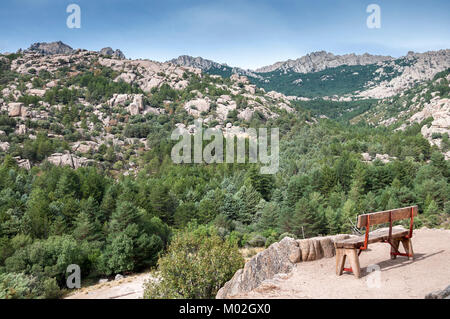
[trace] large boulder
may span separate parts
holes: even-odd
[[[72,168],[76,169],[80,167],[88,165],[90,163],[91,163],[95,162],[84,157],[78,157],[68,152],[65,153],[55,153],[51,155],[47,158],[48,161],[53,164],[59,166],[69,166]]]
[[[206,112],[209,111],[210,107],[210,102],[208,98],[202,99],[204,98],[197,98],[186,103],[184,107],[187,111],[190,114],[194,116],[200,116],[202,112]]]
[[[267,249],[259,253],[248,262],[245,264],[244,268],[237,271],[231,280],[226,283],[219,291],[216,297],[218,299],[225,298],[243,292],[248,292],[255,288],[263,281],[270,278],[279,273],[287,273],[291,271],[294,263],[290,261],[289,257],[293,252],[298,251],[298,244],[293,238],[285,237],[282,241],[273,244]]]
[[[144,111],[143,96],[142,94],[137,94],[139,95],[135,95],[132,103],[128,106],[128,110],[131,115],[135,115],[139,114],[143,109]]]
[[[66,54],[71,54],[75,52],[71,47],[67,45],[60,41],[56,41],[58,42],[44,43],[46,42],[40,43],[36,43],[32,44],[28,50],[30,51],[34,51],[45,55]]]
[[[81,153],[87,153],[91,151],[92,150],[97,150],[99,146],[98,143],[97,143],[93,141],[78,141],[73,144],[71,148],[72,148],[72,151],[77,151]]]
[[[98,52],[102,55],[109,56],[111,56],[118,59],[125,59],[125,55],[123,54],[121,50],[117,49],[118,50],[114,50],[110,47],[107,47],[102,49]]]
[[[29,160],[27,159],[23,159],[18,156],[16,157],[14,157],[19,167],[22,168],[29,170],[31,169],[31,165]]]
[[[308,239],[298,240],[288,237],[283,238],[281,241],[273,244],[267,249],[259,253],[251,259],[245,264],[244,268],[237,271],[231,280],[226,283],[217,293],[216,298],[221,299],[228,298],[232,296],[251,291],[257,287],[264,281],[274,278],[275,275],[289,273],[293,268],[296,263],[303,261],[310,261],[322,258],[329,258],[335,255],[334,241],[345,239],[350,237],[350,235],[334,235],[336,236],[318,237]]]
[[[22,124],[20,124],[17,131],[15,132],[20,135],[24,135],[28,132],[27,131],[26,125]]]
[[[122,105],[130,98],[128,94],[113,94],[113,97],[109,100],[108,104],[113,107],[118,105]]]
[[[7,142],[0,142],[0,150],[5,151],[3,152],[7,152],[9,150],[10,144]]]
[[[15,102],[13,103],[9,103],[8,106],[8,113],[10,117],[14,117],[21,116],[22,106],[23,108],[23,103]]]

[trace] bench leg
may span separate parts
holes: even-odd
[[[346,257],[345,253],[343,248],[336,248],[336,273],[338,276],[342,275],[345,263]]]
[[[349,258],[350,263],[352,268],[353,274],[357,277],[355,278],[360,278],[360,268],[359,257],[357,251],[357,249],[345,249],[345,253]]]
[[[391,252],[391,256],[390,254],[391,259],[396,259],[397,256],[392,253],[397,253],[398,251],[399,246],[400,242],[400,240],[398,239],[393,239],[392,241]]]
[[[402,246],[404,247],[406,254],[411,255],[412,259],[414,259],[414,254],[412,244],[412,242],[410,238],[404,238],[400,241],[402,242]],[[408,255],[408,259],[410,258]]]

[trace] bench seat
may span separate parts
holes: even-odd
[[[357,249],[365,245],[364,244],[365,236],[363,235],[344,240],[335,242],[335,248],[348,248],[350,249],[355,248]],[[389,228],[382,228],[369,233],[368,244],[384,241],[389,238]],[[392,227],[392,239],[401,238],[406,236],[410,232],[402,227]]]

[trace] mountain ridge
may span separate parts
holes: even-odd
[[[320,71],[332,67],[337,67],[343,65],[365,65],[395,59],[391,56],[373,55],[366,53],[359,55],[352,53],[341,55],[335,55],[331,52],[327,52],[322,50],[309,53],[304,56],[293,60],[291,59],[284,61],[277,62],[271,65],[262,67],[255,70],[258,73],[264,73],[278,70],[289,71],[293,71],[297,73],[308,73]]]

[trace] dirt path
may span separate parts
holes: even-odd
[[[151,273],[145,273],[127,277],[120,280],[103,283],[79,289],[72,294],[67,296],[65,299],[138,299],[143,297],[144,290],[143,285],[147,280],[151,278]]]
[[[105,283],[84,287],[73,292],[66,296],[65,299],[139,299],[143,297],[144,290],[143,285],[148,279],[153,278],[151,273],[144,273],[126,277],[123,279],[115,281],[110,281]],[[264,250],[264,248],[253,248],[251,249],[241,249],[241,252],[246,260],[260,251]]]
[[[427,293],[437,290],[442,290],[450,284],[450,230],[437,230],[421,229],[414,232],[413,245],[415,256],[415,260],[409,260],[405,257],[399,257],[395,260],[389,259],[390,246],[382,243],[373,244],[369,246],[370,250],[361,254],[360,259],[362,271],[362,278],[356,279],[350,272],[338,277],[335,273],[335,258],[327,258],[310,262],[299,263],[290,274],[278,276],[274,279],[263,282],[259,287],[246,294],[235,296],[239,298],[365,298],[418,298],[423,299]],[[381,268],[379,272],[367,272],[367,266],[376,264]]]

